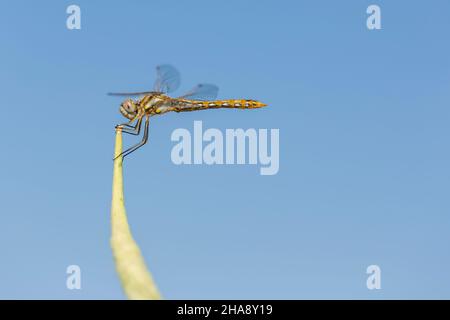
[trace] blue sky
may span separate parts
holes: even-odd
[[[219,98],[255,98],[270,105],[265,109],[247,111],[223,110],[167,115],[152,120],[149,143],[125,161],[126,204],[131,228],[164,297],[171,299],[204,299],[415,298],[450,298],[450,217],[449,188],[450,44],[448,40],[450,3],[446,1],[357,1],[145,1],[7,2],[0,14],[2,123],[0,170],[1,219],[0,228],[0,298],[124,299],[116,274],[109,245],[112,160],[115,124],[124,121],[118,111],[120,99],[105,96],[107,91],[151,89],[156,64],[173,63],[182,73],[180,94],[199,82],[216,83],[220,88]],[[260,176],[257,165],[175,166],[171,161],[171,133],[178,128],[192,129],[194,120],[202,120],[204,128],[278,128],[280,132],[280,171],[274,176]],[[382,8],[382,30],[370,31],[366,28],[366,8],[374,2]],[[66,289],[66,267],[74,263],[82,267],[82,290]],[[382,270],[382,290],[366,289],[366,267],[376,263]],[[66,7],[71,4],[81,6],[82,30],[66,29]],[[126,145],[135,141],[126,136]]]

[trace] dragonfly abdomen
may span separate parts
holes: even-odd
[[[178,105],[177,111],[191,111],[204,109],[223,108],[228,108],[249,109],[260,108],[266,106],[266,104],[255,100],[237,99],[230,99],[226,100],[215,100],[211,101],[189,100],[182,100],[177,103]]]

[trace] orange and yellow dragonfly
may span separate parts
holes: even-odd
[[[116,130],[121,130],[122,132],[134,135],[139,135],[144,116],[145,118],[145,124],[143,137],[140,142],[124,151],[114,159],[121,156],[124,157],[135,151],[146,143],[148,139],[149,118],[153,116],[161,115],[171,111],[182,112],[222,108],[254,109],[266,106],[266,104],[255,100],[239,99],[215,100],[218,93],[218,87],[211,84],[199,84],[186,94],[176,98],[169,97],[167,94],[176,90],[180,84],[180,74],[172,65],[161,65],[156,67],[157,77],[154,86],[153,91],[136,92],[126,93],[109,93],[109,95],[119,96],[138,97],[135,99],[128,99],[122,102],[119,109],[121,114],[130,121],[116,126]]]

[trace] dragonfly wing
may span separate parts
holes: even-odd
[[[144,91],[142,92],[132,92],[128,93],[122,92],[118,93],[116,92],[112,92],[108,93],[108,95],[113,96],[140,96],[148,94],[151,94],[155,92],[149,91]]]
[[[157,76],[154,87],[154,91],[159,92],[165,93],[169,93],[175,91],[179,87],[180,83],[180,75],[177,69],[170,65],[161,65],[157,66],[156,70],[157,72]]]
[[[210,84],[199,84],[187,93],[179,98],[183,99],[198,100],[214,100],[217,98],[219,89],[216,85]]]

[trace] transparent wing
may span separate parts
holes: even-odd
[[[131,92],[127,93],[123,92],[117,93],[119,92],[109,92],[108,95],[113,96],[140,96],[155,93],[152,91],[145,91],[141,92]]]
[[[156,69],[157,73],[157,77],[154,86],[154,91],[159,92],[165,93],[169,93],[175,91],[179,87],[180,83],[180,75],[177,69],[170,65],[159,65]]]
[[[210,84],[199,84],[187,93],[179,98],[185,99],[196,100],[214,100],[217,98],[219,89],[216,85]]]

